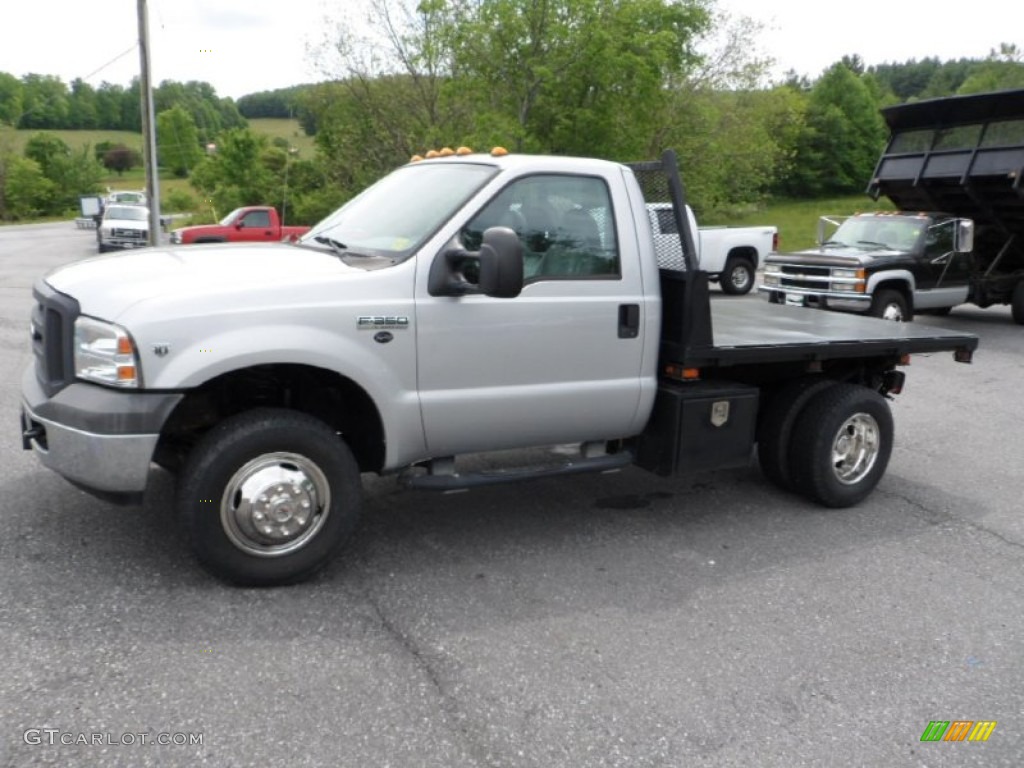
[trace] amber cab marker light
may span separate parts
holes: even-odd
[[[465,155],[472,154],[472,149],[466,146],[460,146],[455,150],[455,154],[460,156]]]
[[[414,163],[419,162],[420,162],[424,159],[423,156],[419,155],[420,154],[415,154],[410,158],[410,162]]]
[[[490,154],[495,157],[503,156],[508,154],[508,150],[503,147],[497,146],[492,148]]]
[[[425,156],[427,159],[431,159],[439,157],[440,155],[438,151],[433,149],[426,152]]]

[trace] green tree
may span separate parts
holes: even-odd
[[[0,72],[0,124],[17,125],[21,117],[23,107],[22,100],[22,84],[17,78],[7,72]]]
[[[796,155],[792,170],[783,185],[785,191],[796,196],[809,197],[827,194],[842,194],[862,191],[867,184],[886,136],[885,125],[878,111],[879,106],[868,84],[840,62],[829,68],[809,93],[805,125],[797,141]]]
[[[60,214],[77,209],[79,196],[98,192],[100,181],[105,174],[103,166],[96,160],[92,148],[87,145],[66,155],[59,155],[44,172],[49,180],[54,183],[56,190],[49,213]]]
[[[59,129],[67,127],[69,106],[67,86],[57,77],[31,73],[22,77],[22,87],[23,110],[19,124],[20,128],[40,128]]]
[[[179,104],[159,113],[156,118],[157,128],[157,154],[160,165],[171,170],[177,177],[185,178],[202,157],[198,134],[194,120],[187,110]]]
[[[64,141],[54,134],[45,132],[37,132],[25,144],[24,155],[37,163],[45,176],[52,179],[61,160],[71,157],[71,148]]]
[[[986,60],[978,65],[965,80],[958,90],[958,94],[969,94],[1012,89],[1024,88],[1024,51],[1013,44],[1003,43],[998,51],[992,50]]]
[[[0,218],[11,220],[19,220],[37,217],[46,213],[51,209],[55,190],[52,182],[44,176],[38,163],[32,159],[8,153],[0,156]]]
[[[98,127],[98,118],[96,98],[96,90],[79,78],[72,81],[70,94],[68,100],[68,127],[78,129],[92,129]]]
[[[277,204],[278,175],[262,161],[268,142],[265,136],[256,134],[247,128],[234,128],[218,136],[216,152],[202,160],[195,168],[191,175],[191,184],[208,198],[213,200],[216,208],[222,212],[241,205],[254,205]]]

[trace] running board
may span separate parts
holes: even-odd
[[[583,473],[605,473],[616,472],[633,463],[634,457],[630,450],[614,454],[609,454],[588,458],[581,458],[553,465],[528,466],[468,473],[402,475],[399,480],[401,484],[410,489],[448,492],[466,490],[473,488],[528,480]]]

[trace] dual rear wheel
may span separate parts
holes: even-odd
[[[883,475],[891,455],[894,433],[893,420],[888,404],[880,394],[863,386],[836,382],[818,377],[808,377],[783,386],[767,404],[758,428],[758,456],[764,475],[779,487],[799,493],[825,506],[839,508],[857,504],[873,490]]]

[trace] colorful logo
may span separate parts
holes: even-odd
[[[957,741],[986,742],[997,725],[997,721],[930,721],[924,731],[920,740],[932,742],[943,741]]]

